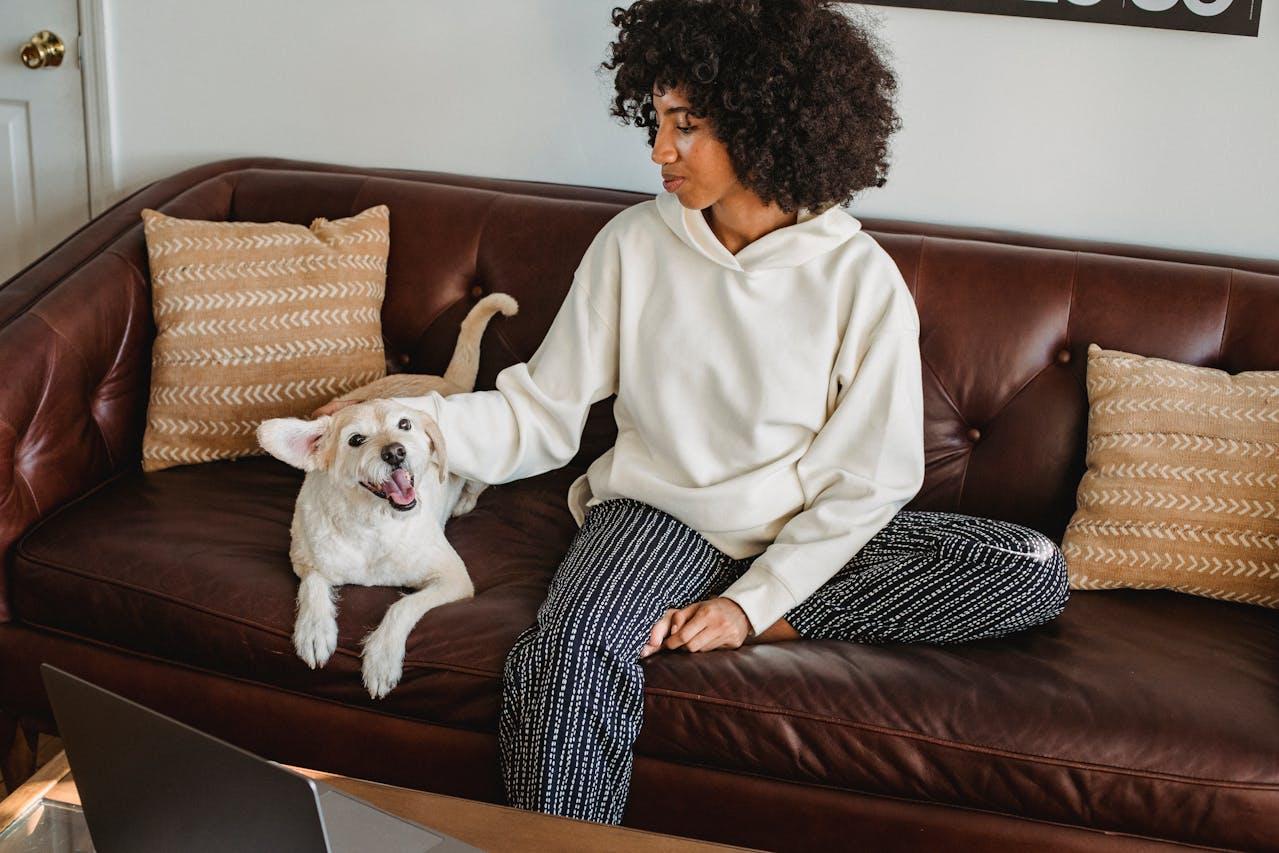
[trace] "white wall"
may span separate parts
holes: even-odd
[[[607,115],[609,75],[595,70],[613,33],[608,11],[627,0],[360,0],[277,0],[267,3],[244,0],[105,0],[114,185],[117,195],[192,164],[227,156],[272,155],[372,166],[392,166],[661,192],[643,130],[618,124]],[[1279,258],[1279,0],[1266,0],[1258,38],[850,4],[850,12],[877,20],[899,76],[903,131],[895,137],[893,168],[885,188],[867,191],[851,206],[852,213]]]

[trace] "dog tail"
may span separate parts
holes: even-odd
[[[447,381],[467,391],[473,391],[477,377],[480,355],[480,346],[483,334],[491,318],[498,313],[509,317],[518,313],[518,302],[507,293],[491,293],[478,301],[468,313],[462,322],[454,352],[443,377]]]

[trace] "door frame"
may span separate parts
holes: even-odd
[[[79,63],[82,80],[89,202],[91,218],[98,216],[115,202],[118,191],[113,145],[111,104],[106,47],[106,16],[104,8],[105,0],[77,0],[80,32],[78,42]]]

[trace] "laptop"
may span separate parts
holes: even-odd
[[[50,665],[42,663],[41,670],[96,853],[171,853],[175,851],[271,851],[275,853],[350,853],[372,851],[391,853],[448,853],[480,850],[455,838],[393,815],[350,795],[211,736]]]

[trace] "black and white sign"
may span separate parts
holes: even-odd
[[[862,0],[875,5],[922,8],[937,10],[1022,16],[1184,30],[1257,37],[1262,0]]]

